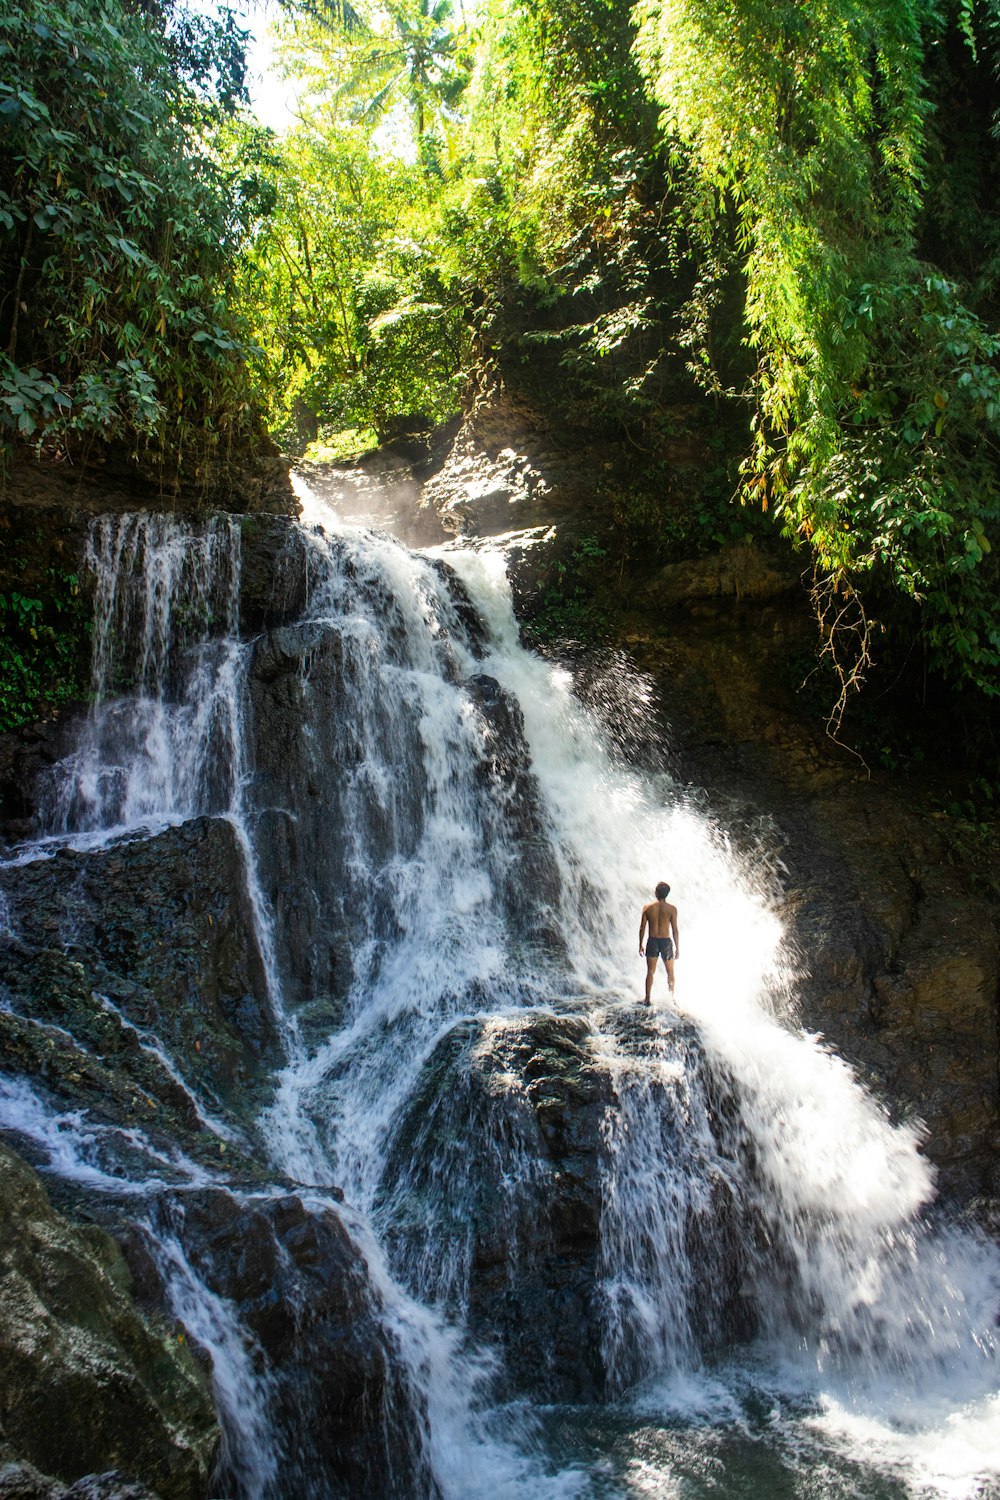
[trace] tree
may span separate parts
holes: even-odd
[[[242,36],[228,14],[215,22],[178,12],[165,18],[128,9],[115,0],[30,0],[0,16],[0,124],[4,146],[0,171],[0,345],[0,420],[9,432],[54,449],[91,436],[207,450],[228,436],[260,433],[245,369],[246,346],[230,308],[231,262],[242,235],[248,204],[219,165],[211,140],[242,89]]]
[[[262,355],[260,369],[274,429],[293,446],[301,440],[296,414],[309,413],[329,432],[352,428],[386,433],[392,418],[409,412],[440,420],[456,408],[456,384],[464,352],[464,330],[453,278],[441,263],[441,242],[425,174],[416,166],[373,150],[368,138],[354,126],[328,123],[322,132],[304,124],[279,142],[271,138],[261,154],[261,170],[271,188],[271,209],[253,234],[239,267],[242,306]],[[246,141],[237,148],[247,157]]]
[[[469,63],[464,28],[455,24],[450,0],[396,0],[378,11],[375,19],[365,19],[359,11],[324,13],[315,12],[286,28],[284,39],[285,65],[307,84],[312,114],[323,101],[336,119],[346,116],[370,131],[400,107],[409,118],[417,151],[429,162],[435,158],[428,150],[428,135],[440,135],[457,117],[457,107],[469,78]]]
[[[818,567],[816,599],[827,648],[847,687],[859,681],[867,667],[875,604],[888,622],[915,617],[893,600],[914,602],[928,666],[991,697],[1000,692],[1000,618],[989,538],[998,518],[996,461],[1000,436],[1000,378],[996,335],[966,303],[960,285],[920,258],[919,238],[934,107],[924,74],[943,34],[940,12],[926,0],[780,0],[640,0],[638,51],[666,131],[690,152],[695,168],[686,217],[706,252],[734,218],[746,281],[746,320],[757,363],[750,393],[755,410],[755,440],[745,471],[745,498],[775,508],[788,534],[811,548]],[[956,18],[968,30],[969,7],[962,5]]]

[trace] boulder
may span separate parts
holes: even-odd
[[[146,1484],[165,1500],[201,1500],[207,1490],[218,1441],[218,1431],[204,1375],[172,1327],[154,1324],[139,1312],[130,1294],[130,1275],[115,1242],[96,1227],[76,1228],[54,1210],[37,1175],[7,1147],[0,1145],[0,1423],[9,1451],[24,1462],[0,1467],[0,1495],[81,1500],[142,1500]],[[29,1466],[66,1483],[67,1490],[35,1489]],[[108,1469],[122,1471],[112,1480]]]
[[[598,1045],[594,1024],[586,1015],[535,1011],[461,1023],[439,1042],[399,1128],[383,1193],[396,1267],[416,1290],[464,1313],[475,1335],[502,1348],[509,1392],[550,1400],[591,1400],[620,1392],[648,1372],[650,1356],[706,1355],[752,1333],[754,1305],[743,1293],[758,1232],[753,1211],[737,1198],[732,1174],[704,1155],[685,1114],[689,1102],[672,1096],[668,1082],[654,1082],[641,1099],[633,1095],[627,1060],[653,1051],[692,1073],[692,1095],[700,1088],[721,1139],[732,1111],[724,1080],[707,1078],[697,1035],[678,1019],[672,1026],[633,1006],[615,1005],[601,1023],[613,1046]],[[683,1274],[656,1261],[662,1225],[640,1224],[627,1247],[616,1242],[629,1229],[609,1207],[612,1182],[627,1193],[629,1143],[615,1137],[623,1108],[640,1107],[677,1192],[666,1202],[671,1234],[695,1260],[698,1278],[685,1289]],[[676,1301],[662,1349],[638,1324],[638,1302],[615,1286],[622,1272],[639,1287],[664,1280]],[[646,1194],[641,1211],[659,1214],[664,1206]],[[635,1249],[645,1238],[652,1260]]]

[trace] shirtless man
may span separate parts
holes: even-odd
[[[675,993],[674,962],[679,956],[679,944],[677,908],[666,900],[671,886],[661,881],[655,888],[656,900],[646,905],[642,911],[639,936],[639,956],[645,955],[647,962],[647,971],[645,987],[645,1004],[650,1006],[652,986],[658,958],[662,957],[666,968],[670,993]],[[644,948],[644,935],[648,926],[649,936]]]

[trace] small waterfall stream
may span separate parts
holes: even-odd
[[[932,1175],[911,1127],[892,1126],[841,1061],[786,1022],[795,973],[770,901],[769,878],[737,859],[721,831],[662,773],[639,773],[614,751],[615,734],[575,698],[571,675],[521,649],[498,551],[410,552],[385,534],[345,525],[310,494],[296,536],[309,586],[294,617],[262,634],[240,637],[240,523],[226,516],[194,524],[152,514],[101,518],[92,526],[88,562],[96,580],[93,709],[44,789],[38,838],[0,866],[0,912],[11,912],[3,882],[63,850],[130,849],[195,819],[221,820],[232,830],[255,957],[277,1047],[248,1115],[200,1092],[194,1061],[104,995],[100,1004],[187,1098],[216,1155],[192,1157],[139,1124],[127,1131],[65,1108],[28,1081],[0,1075],[0,1126],[34,1145],[52,1173],[89,1193],[135,1204],[175,1315],[209,1354],[225,1440],[215,1492],[241,1500],[357,1495],[472,1497],[1000,1494],[1000,1406],[995,1395],[1000,1258],[973,1234],[934,1225]],[[325,1469],[313,1406],[290,1403],[253,1327],[241,1319],[216,1252],[195,1251],[189,1227],[225,1192],[280,1245],[288,1215],[306,1213],[329,1250],[364,1268],[355,1303],[376,1321],[386,1374],[379,1413],[386,1463],[369,1488]],[[665,876],[682,913],[677,1006],[640,1007],[639,908]],[[225,1167],[226,1150],[255,1159],[261,1175],[251,1186]],[[619,692],[627,719],[643,715],[644,686],[629,678]]]

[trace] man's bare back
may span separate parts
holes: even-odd
[[[671,888],[664,881],[657,885],[655,892],[656,899],[643,908],[640,922],[639,943],[640,956],[646,956],[647,968],[645,992],[645,1004],[650,1005],[653,980],[658,959],[662,958],[666,969],[671,995],[675,989],[674,962],[679,956],[679,937],[677,907],[665,900]],[[648,940],[643,943],[648,927]]]

